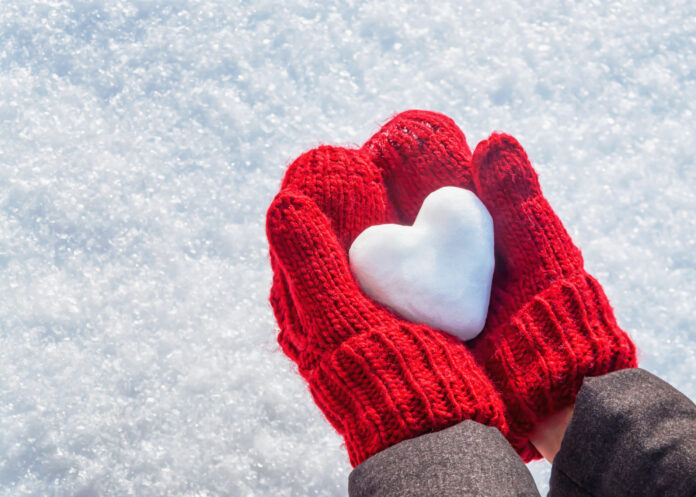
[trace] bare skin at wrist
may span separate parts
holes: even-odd
[[[537,425],[531,435],[530,440],[542,456],[551,463],[560,449],[563,438],[568,425],[573,414],[573,406],[569,406],[555,413]]]

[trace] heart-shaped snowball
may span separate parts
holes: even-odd
[[[447,332],[464,340],[472,339],[483,329],[486,320],[494,268],[494,240],[492,219],[486,208],[473,192],[457,187],[443,187],[428,195],[421,207],[413,226],[389,224],[369,226],[354,240],[349,250],[349,259],[351,270],[365,293],[409,321],[430,326]]]

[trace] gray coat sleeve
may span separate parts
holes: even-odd
[[[696,497],[696,406],[685,396],[662,380],[642,369],[628,369],[593,378],[586,378],[576,400],[575,409],[552,469],[549,497],[638,497],[642,496],[679,497]]]
[[[629,369],[594,378],[586,378],[577,398],[573,415],[552,468],[549,497],[649,497],[696,497],[696,407],[688,398],[660,379],[642,369]],[[349,497],[482,496],[538,496],[531,474],[498,430],[470,421],[465,421],[450,428],[402,442],[373,456],[354,469],[349,480]]]
[[[349,478],[349,497],[459,497],[463,496],[500,497],[540,497],[533,478],[520,458],[497,429],[471,421],[464,421],[456,425],[438,432],[426,434],[400,443],[372,456],[354,469]]]

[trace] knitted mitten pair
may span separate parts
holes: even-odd
[[[495,134],[476,148],[473,157],[459,128],[445,115],[422,111],[406,111],[386,123],[360,150],[323,146],[303,154],[290,165],[266,218],[273,278],[270,301],[280,328],[279,343],[308,383],[315,402],[345,440],[352,466],[395,443],[469,419],[498,428],[526,461],[541,457],[528,440],[537,423],[558,410],[572,404],[584,378],[635,365],[635,348],[625,333],[619,328],[600,285],[584,271],[582,257],[542,195],[537,178],[521,146],[512,137]],[[465,343],[441,331],[404,321],[366,296],[350,273],[347,254],[351,243],[367,226],[386,223],[412,224],[426,195],[443,186],[456,186],[474,191],[492,214],[495,229],[496,267],[486,329],[475,340]]]

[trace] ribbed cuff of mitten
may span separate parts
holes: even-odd
[[[324,358],[308,379],[315,401],[338,432],[344,437],[351,464],[355,466],[378,452],[402,441],[426,433],[441,430],[467,418],[500,429],[503,434],[508,434],[501,399],[490,382],[461,342],[426,327],[396,324],[375,329],[350,338]]]
[[[537,424],[551,414],[574,403],[584,377],[601,375],[618,370],[637,366],[635,347],[626,333],[618,327],[606,296],[598,282],[583,271],[570,277],[559,280],[536,296],[524,306],[505,324],[485,336],[475,347],[474,354],[485,362],[488,374],[500,390],[508,412],[510,428],[509,440],[526,461],[541,457],[529,441],[529,435]]]

